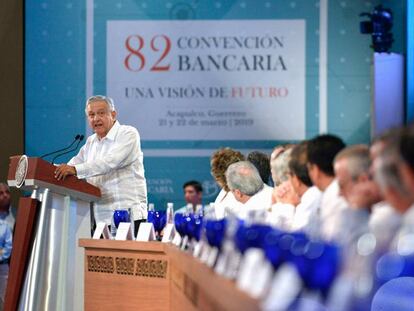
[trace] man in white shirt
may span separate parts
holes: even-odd
[[[328,240],[341,240],[344,234],[342,226],[346,220],[343,215],[348,206],[344,198],[339,195],[339,188],[334,174],[333,161],[337,153],[346,146],[339,137],[328,134],[324,134],[316,137],[310,140],[307,145],[308,173],[313,183],[319,190],[323,192],[320,207],[318,212],[320,216],[315,221],[320,222],[314,226],[319,227],[321,237]]]
[[[414,250],[412,246],[412,238],[414,234],[414,196],[413,192],[414,188],[414,128],[407,128],[402,131],[395,134],[386,143],[386,148],[382,148],[380,152],[374,161],[374,169],[375,179],[380,186],[381,192],[385,199],[401,216],[401,225],[394,238],[391,244],[391,250],[397,250],[402,255],[412,254]]]
[[[227,169],[226,174],[227,183],[236,200],[243,205],[239,208],[236,207],[233,211],[241,219],[246,219],[249,211],[258,210],[266,211],[271,207],[272,188],[268,187],[264,187],[264,184],[257,170],[253,164],[247,161],[242,161],[231,164]]]
[[[306,141],[294,147],[291,154],[291,158],[289,162],[289,171],[290,169],[289,180],[293,189],[300,199],[300,203],[294,209],[295,212],[292,221],[290,230],[295,231],[301,230],[311,234],[312,234],[315,229],[311,221],[316,215],[319,205],[320,205],[321,193],[317,187],[313,186],[312,182],[310,179],[307,169],[307,157],[306,153],[307,145]]]
[[[138,131],[133,127],[120,124],[116,119],[117,113],[112,98],[97,95],[87,99],[85,112],[90,126],[95,133],[88,138],[85,145],[80,149],[79,153],[66,164],[61,164],[56,168],[55,177],[59,180],[69,175],[74,175],[81,179],[85,179],[92,184],[100,188],[102,196],[95,206],[94,216],[97,222],[105,222],[110,225],[114,209],[131,209],[132,217],[135,222],[135,232],[137,232],[139,225],[147,216],[147,190],[143,164],[143,155],[140,145],[140,137]]]
[[[197,210],[197,206],[203,205],[202,204],[202,198],[203,190],[202,185],[199,181],[193,180],[191,180],[184,183],[183,188],[186,205],[176,210],[175,213],[185,213],[190,206],[192,208],[191,212],[196,212]]]
[[[355,220],[360,222],[360,227],[353,230],[352,234],[356,235],[368,224],[369,229],[375,236],[377,240],[377,248],[382,249],[387,248],[391,238],[395,233],[400,223],[400,217],[387,202],[384,202],[378,190],[374,189],[379,187],[371,177],[372,154],[368,146],[362,145],[354,145],[344,149],[336,156],[334,165],[336,178],[337,178],[340,190],[340,194],[346,199],[355,215],[359,214],[359,219]],[[369,217],[368,223],[364,223],[367,217]],[[366,205],[362,205],[363,201]]]

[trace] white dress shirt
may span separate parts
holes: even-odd
[[[312,227],[311,219],[316,219],[322,194],[317,187],[313,186],[307,189],[303,194],[298,205],[295,207],[294,205],[286,203],[277,203],[272,206],[272,211],[268,218],[268,222],[282,230],[291,231],[298,231],[302,230],[306,232],[308,228]]]
[[[308,227],[313,225],[310,222],[310,221],[318,211],[322,194],[316,186],[312,186],[307,189],[303,194],[300,199],[300,203],[296,206],[291,226],[291,230],[294,231],[304,230],[305,232]]]
[[[414,204],[412,204],[408,210],[402,215],[401,220],[401,226],[395,235],[391,243],[391,250],[396,251],[402,255],[412,255],[414,252],[414,247],[412,241],[414,237]]]
[[[240,209],[242,205],[239,201],[238,202],[231,191],[228,192],[223,189],[222,188],[216,199],[214,203],[216,215],[217,219],[221,219],[225,217],[228,210],[229,211],[230,211],[236,214],[237,214]]]
[[[390,205],[384,201],[376,204],[372,206],[371,215],[369,221],[369,226],[370,230],[376,238],[377,242],[377,249],[382,251],[388,249],[393,238],[396,234],[401,225],[402,219],[401,215]]]
[[[114,209],[131,209],[134,220],[145,219],[147,216],[147,192],[146,181],[144,176],[143,155],[140,145],[140,137],[138,131],[133,127],[119,124],[117,120],[106,136],[101,139],[95,134],[91,135],[87,140],[85,145],[81,148],[78,154],[70,160],[68,164],[75,166],[78,178],[82,179],[86,178],[88,182],[100,188],[102,196],[95,206],[95,218],[97,222],[103,221],[110,225]]]
[[[279,229],[286,231],[290,231],[295,212],[295,206],[291,204],[278,202],[278,203],[273,204],[271,207],[271,211],[268,215],[267,220],[267,222],[273,226],[277,227]]]
[[[344,219],[347,212],[349,208],[347,203],[343,197],[339,195],[339,186],[336,180],[333,180],[329,186],[325,190],[322,195],[320,208],[319,212],[320,220],[320,229],[321,237],[329,241],[341,239],[343,234],[344,234],[343,229],[344,223],[348,220]]]
[[[239,205],[239,209],[237,212],[238,217],[241,219],[246,219],[249,211],[258,210],[262,210],[267,212],[271,208],[272,202],[272,196],[273,188],[265,184],[264,183],[264,187],[257,193],[249,198],[249,200],[243,204]]]

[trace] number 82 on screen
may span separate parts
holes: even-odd
[[[127,51],[127,55],[124,59],[124,65],[127,70],[134,72],[139,72],[148,68],[149,70],[154,72],[165,71],[169,71],[171,66],[166,59],[171,49],[171,39],[165,35],[155,35],[148,42],[141,35],[129,35],[125,41],[125,47]],[[147,63],[148,53],[156,53],[156,60],[152,63]],[[146,48],[148,44],[149,49]]]

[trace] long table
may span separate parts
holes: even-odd
[[[174,245],[157,242],[145,242],[81,239],[78,244],[85,249],[85,289],[84,302],[85,310],[131,310],[138,309],[143,311],[148,310],[259,310],[259,302],[236,288],[235,283],[216,274],[209,268],[191,255],[180,250]]]

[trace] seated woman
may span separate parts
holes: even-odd
[[[220,219],[225,217],[226,211],[239,210],[241,203],[236,200],[234,196],[231,192],[229,188],[226,180],[225,173],[228,167],[232,164],[244,160],[243,154],[238,151],[234,150],[230,148],[226,147],[227,148],[222,148],[213,153],[210,163],[211,167],[211,173],[218,185],[220,186],[221,190],[216,199],[214,203],[217,218]]]

